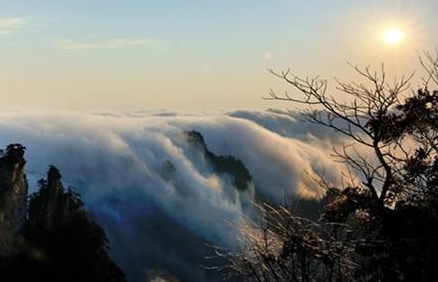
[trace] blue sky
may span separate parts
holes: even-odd
[[[306,75],[319,74],[331,78],[336,75],[347,80],[352,78],[346,61],[361,65],[386,63],[394,74],[402,74],[418,67],[416,52],[437,47],[438,37],[436,33],[438,2],[430,0],[411,1],[403,0],[384,1],[271,0],[162,0],[158,1],[46,0],[25,0],[0,1],[0,95],[4,108],[37,108],[87,110],[127,110],[153,108],[192,109],[266,108],[278,105],[260,99],[271,87],[282,90],[285,86],[266,73],[269,67],[280,69],[291,67],[299,74]],[[406,41],[395,49],[383,45],[378,34],[388,24],[400,26],[406,31]]]

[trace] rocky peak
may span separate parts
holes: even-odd
[[[24,167],[25,163],[24,155],[26,148],[19,144],[10,144],[4,151],[0,151],[0,255],[7,255],[12,252],[14,239],[22,227],[26,219],[27,208],[28,186],[26,176],[24,172]]]
[[[55,190],[60,189],[62,189],[61,178],[62,178],[60,172],[55,166],[51,165],[50,167],[49,165],[49,171],[48,169],[47,176],[48,186]]]
[[[252,177],[242,161],[234,156],[230,155],[223,156],[214,154],[213,152],[209,150],[201,133],[197,131],[184,131],[184,137],[188,143],[197,148],[201,150],[204,155],[206,159],[211,165],[215,172],[222,174],[226,174],[230,176],[233,180],[235,187],[240,190],[244,190],[249,189],[249,185],[252,181]]]
[[[51,165],[47,173],[47,205],[45,213],[46,220],[45,227],[47,230],[51,229],[57,216],[59,216],[60,207],[62,204],[62,198],[64,190],[61,180],[61,175],[59,171],[56,167]]]
[[[32,227],[47,231],[47,230],[51,230],[56,222],[62,220],[66,212],[64,211],[66,207],[64,191],[65,190],[62,183],[62,178],[59,170],[55,166],[51,165],[47,172],[47,178],[39,181],[40,191],[33,197],[29,207],[29,223]]]
[[[63,183],[62,185],[61,178],[62,178],[60,172],[55,166],[51,165],[47,173],[47,185],[48,199],[54,202],[56,202],[60,196],[61,195],[63,194],[64,190]]]
[[[17,182],[22,175],[24,175],[23,169],[25,164],[24,154],[26,148],[18,144],[12,144],[7,146],[6,150],[0,150],[0,192],[6,192],[11,189],[11,185]]]
[[[207,149],[205,141],[203,137],[200,132],[192,130],[193,131],[184,131],[183,133],[184,137],[188,143],[192,145],[202,149],[202,150],[206,150]]]

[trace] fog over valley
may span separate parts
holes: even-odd
[[[331,147],[339,142],[330,131],[318,129],[314,125],[301,121],[300,116],[272,110],[264,111],[239,110],[225,113],[186,113],[166,111],[150,111],[127,113],[100,113],[5,111],[0,113],[0,144],[21,143],[27,147],[26,160],[26,170],[31,190],[35,189],[37,180],[45,176],[48,165],[52,164],[59,168],[66,186],[74,186],[81,195],[86,207],[104,228],[110,239],[112,255],[126,273],[129,281],[209,281],[220,280],[220,275],[203,266],[212,263],[204,259],[213,254],[209,244],[229,248],[242,243],[239,239],[239,226],[249,219],[257,221],[260,215],[254,204],[262,199],[273,204],[286,204],[296,197],[310,199],[321,195],[320,188],[311,189],[311,176],[324,170],[326,176],[334,180],[339,164],[334,163],[330,155]],[[250,181],[242,185],[237,178]],[[233,167],[228,172],[226,166]]]

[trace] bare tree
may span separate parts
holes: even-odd
[[[345,145],[340,149],[335,149],[335,156],[337,160],[347,164],[351,168],[364,180],[358,188],[368,190],[372,198],[378,205],[390,204],[390,191],[396,180],[394,176],[397,168],[392,157],[393,151],[390,144],[386,138],[387,134],[385,119],[392,115],[393,111],[401,102],[402,94],[411,87],[409,83],[413,75],[403,77],[391,85],[387,83],[387,78],[383,65],[380,72],[372,72],[369,67],[362,69],[352,66],[355,71],[371,85],[371,87],[363,83],[345,83],[337,80],[337,89],[348,96],[343,102],[327,93],[327,81],[318,77],[304,79],[291,74],[289,70],[279,73],[271,70],[272,74],[284,80],[301,93],[301,98],[297,95],[292,96],[287,93],[283,96],[279,96],[271,89],[269,99],[280,100],[303,104],[306,108],[301,112],[307,120],[333,129],[354,142]],[[369,160],[357,150],[353,143],[372,149],[374,153],[375,159]]]
[[[349,277],[355,269],[355,264],[351,259],[354,248],[351,238],[352,234],[348,235],[344,232],[348,226],[336,223],[319,223],[295,216],[292,212],[283,207],[274,207],[268,204],[257,206],[264,216],[264,221],[261,225],[253,222],[245,226],[239,226],[243,246],[237,248],[232,252],[222,249],[216,248],[216,255],[230,261],[231,273],[236,273],[242,275],[249,281],[265,282],[272,281],[302,281],[306,282],[315,281],[351,281]],[[343,227],[343,232],[337,232],[338,227]]]
[[[318,182],[328,191],[323,201],[325,206],[321,221],[315,222],[296,217],[284,208],[262,206],[266,221],[255,233],[253,225],[245,235],[245,248],[232,253],[218,253],[229,258],[234,271],[253,281],[408,281],[417,277],[425,281],[435,277],[438,264],[433,258],[438,248],[438,233],[429,227],[438,224],[438,92],[427,90],[431,83],[438,83],[438,52],[436,57],[426,52],[420,61],[428,76],[424,80],[424,88],[416,92],[409,91],[412,74],[389,83],[383,64],[379,71],[373,71],[368,67],[362,69],[351,65],[354,71],[363,79],[362,83],[347,83],[336,80],[336,88],[343,96],[342,101],[328,91],[328,81],[319,77],[301,78],[292,74],[289,70],[281,72],[270,70],[272,74],[288,83],[298,93],[279,95],[271,89],[266,99],[285,101],[301,105],[303,116],[309,121],[332,129],[345,137],[343,146],[334,148],[333,155],[336,161],[344,163],[348,169],[340,173],[346,181],[340,186],[335,187],[322,178]]]

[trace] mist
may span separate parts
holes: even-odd
[[[330,147],[339,141],[328,131],[321,131],[313,125],[303,122],[298,115],[272,111],[248,111],[242,110],[224,113],[186,113],[166,111],[150,111],[126,113],[101,113],[4,111],[0,113],[0,140],[3,147],[10,143],[20,143],[27,147],[27,161],[26,170],[31,189],[35,190],[37,180],[45,175],[48,165],[52,164],[60,169],[66,186],[74,186],[81,194],[87,208],[104,228],[111,242],[111,254],[126,272],[129,281],[219,281],[219,274],[209,273],[203,265],[209,264],[203,259],[212,252],[207,243],[229,248],[240,244],[238,226],[248,218],[258,218],[257,210],[251,206],[258,194],[273,203],[282,203],[299,195],[310,198],[319,196],[321,191],[309,188],[309,176],[323,170],[326,176],[333,179],[338,166],[330,156]],[[237,189],[226,175],[218,174],[211,168],[203,155],[185,140],[183,131],[198,130],[204,137],[207,147],[217,155],[231,155],[241,159],[254,179],[249,189],[242,191]],[[167,167],[170,163],[174,169],[170,173]]]

